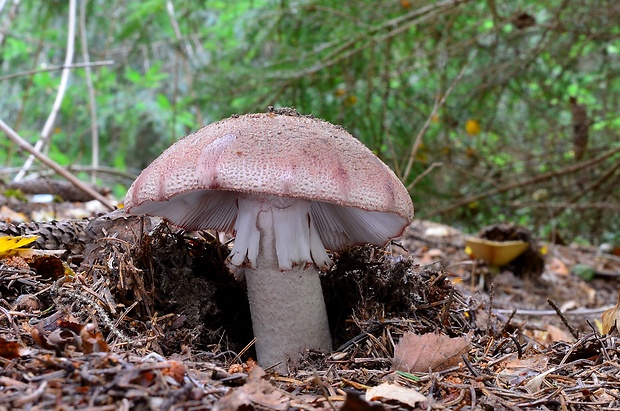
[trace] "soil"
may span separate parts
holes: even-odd
[[[478,235],[491,240],[523,240],[530,244],[526,254],[505,267],[490,267],[465,253],[465,235],[454,228],[426,221],[414,221],[401,238],[385,248],[362,246],[334,255],[335,265],[321,278],[336,349],[333,353],[307,352],[300,359],[300,367],[283,376],[255,364],[250,317],[244,286],[230,275],[224,262],[230,246],[218,233],[190,233],[177,230],[158,220],[128,216],[120,210],[93,218],[42,223],[0,223],[0,235],[18,236],[39,235],[31,250],[5,252],[0,264],[0,410],[64,409],[115,410],[169,410],[232,409],[255,410],[505,409],[620,409],[620,372],[617,331],[601,334],[601,314],[618,302],[620,258],[597,247],[549,244],[536,240],[525,228],[502,224],[483,229]],[[444,339],[422,352],[412,336]],[[424,366],[404,365],[403,357],[431,357]],[[372,389],[381,386],[389,390],[379,394]]]

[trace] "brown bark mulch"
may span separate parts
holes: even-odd
[[[309,410],[330,409],[353,410],[406,409],[612,410],[620,408],[620,367],[617,334],[601,335],[596,324],[601,307],[616,303],[618,285],[613,258],[591,282],[547,267],[539,278],[523,278],[504,272],[490,279],[490,290],[471,290],[470,275],[484,273],[484,265],[475,266],[462,251],[462,234],[453,229],[435,237],[426,232],[432,223],[416,222],[402,239],[402,246],[392,245],[390,250],[361,246],[335,257],[336,264],[322,279],[336,349],[332,354],[306,352],[299,368],[285,377],[260,368],[253,361],[251,325],[243,286],[228,275],[224,262],[228,246],[213,235],[181,232],[157,221],[128,216],[119,211],[90,220],[12,225],[0,222],[0,235],[40,235],[34,248],[59,252],[36,255],[17,253],[0,262],[0,410],[204,410]],[[440,335],[469,341],[468,349],[432,371],[393,370],[395,351],[406,349],[398,343],[408,335]],[[578,261],[596,261],[596,250],[557,246],[545,257],[548,266],[552,257],[571,265]],[[366,401],[365,391],[385,383],[421,393],[426,399],[408,404],[403,394]],[[448,345],[428,349],[429,356],[449,351]],[[549,299],[562,308],[560,315],[549,306]]]

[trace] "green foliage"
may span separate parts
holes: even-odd
[[[585,264],[577,264],[572,268],[572,272],[587,281],[591,281],[594,279],[595,275],[595,271],[592,267]]]
[[[389,164],[411,190],[418,217],[440,219],[472,231],[496,221],[516,221],[544,233],[554,226],[567,236],[604,235],[620,230],[617,210],[608,205],[620,203],[619,153],[571,172],[576,164],[570,96],[586,108],[589,120],[589,140],[583,161],[592,160],[619,146],[620,120],[616,113],[620,90],[620,27],[620,12],[612,1],[517,0],[512,2],[359,0],[304,0],[174,1],[172,15],[165,0],[96,2],[88,1],[87,30],[90,60],[114,60],[114,65],[92,68],[101,150],[100,164],[138,172],[177,139],[204,125],[235,113],[262,111],[268,106],[290,106],[344,126]],[[63,2],[23,2],[0,49],[0,59],[6,74],[61,65],[66,51],[67,5]],[[27,137],[39,136],[59,87],[60,71],[44,71],[0,81],[2,118]],[[74,68],[48,153],[61,164],[88,164],[91,153],[89,100],[84,70]],[[7,166],[20,165],[25,157],[0,140],[0,160]],[[464,124],[474,118],[482,125],[479,133],[468,133]],[[418,177],[435,163],[442,163],[418,181]],[[75,60],[82,60],[78,39]],[[543,201],[534,193],[547,192]]]

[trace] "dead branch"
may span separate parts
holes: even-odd
[[[596,164],[601,163],[615,154],[620,152],[620,147],[610,150],[595,158],[575,164],[566,168],[541,174],[532,178],[504,185],[485,192],[464,198],[447,207],[438,210],[425,215],[425,218],[430,218],[437,215],[441,215],[464,206],[472,202],[476,201],[509,191],[518,188],[533,185],[548,180],[552,178],[575,173],[581,170],[586,169]]]
[[[15,78],[29,76],[35,74],[54,71],[68,69],[91,67],[110,66],[116,63],[112,60],[103,60],[103,61],[76,63],[69,65],[52,66],[44,68],[40,68],[18,72],[2,76],[0,76],[0,81],[4,81],[9,80]]]
[[[42,131],[40,138],[36,143],[34,147],[37,152],[41,152],[42,148],[47,144],[50,138],[54,123],[64,97],[68,82],[69,76],[71,70],[67,68],[62,69],[61,79],[57,94],[50,113]],[[72,65],[74,50],[75,24],[76,16],[76,0],[70,0],[69,5],[68,27],[67,40],[67,50],[64,65],[66,67]],[[14,181],[18,181],[22,179],[31,166],[35,158],[35,154],[31,154],[26,161],[20,171],[16,176]]]
[[[92,147],[91,160],[92,166],[94,170],[98,168],[99,164],[99,140],[97,114],[97,109],[95,96],[95,92],[92,79],[90,66],[85,66],[85,75],[88,92],[91,121],[91,143]],[[86,25],[86,11],[88,0],[85,0],[81,2],[79,21],[81,46],[82,50],[82,57],[85,63],[89,63],[90,59],[88,47]],[[97,176],[95,171],[91,173],[91,183],[95,185]]]
[[[0,118],[0,127],[12,141],[24,150],[30,153],[33,157],[38,159],[43,163],[55,171],[74,185],[79,189],[87,193],[95,199],[99,201],[110,210],[114,210],[115,206],[105,197],[80,180],[57,163],[52,160],[43,154],[20,136],[9,126],[2,120]]]

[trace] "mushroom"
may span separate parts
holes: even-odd
[[[529,243],[524,241],[493,241],[475,237],[468,237],[465,239],[466,247],[466,253],[472,257],[484,260],[493,267],[500,267],[509,263],[519,256],[529,247]]]
[[[342,128],[310,116],[302,116],[292,109],[272,109],[267,113],[235,116],[209,125],[175,143],[143,171],[130,188],[126,196],[125,207],[129,213],[162,217],[174,225],[190,230],[212,229],[235,234],[235,241],[227,261],[234,271],[245,276],[259,363],[265,367],[280,363],[278,370],[285,373],[288,365],[295,366],[300,353],[309,348],[329,352],[332,344],[319,273],[332,265],[327,250],[341,250],[357,244],[383,245],[401,234],[413,219],[413,206],[409,194],[395,174],[366,147]]]

